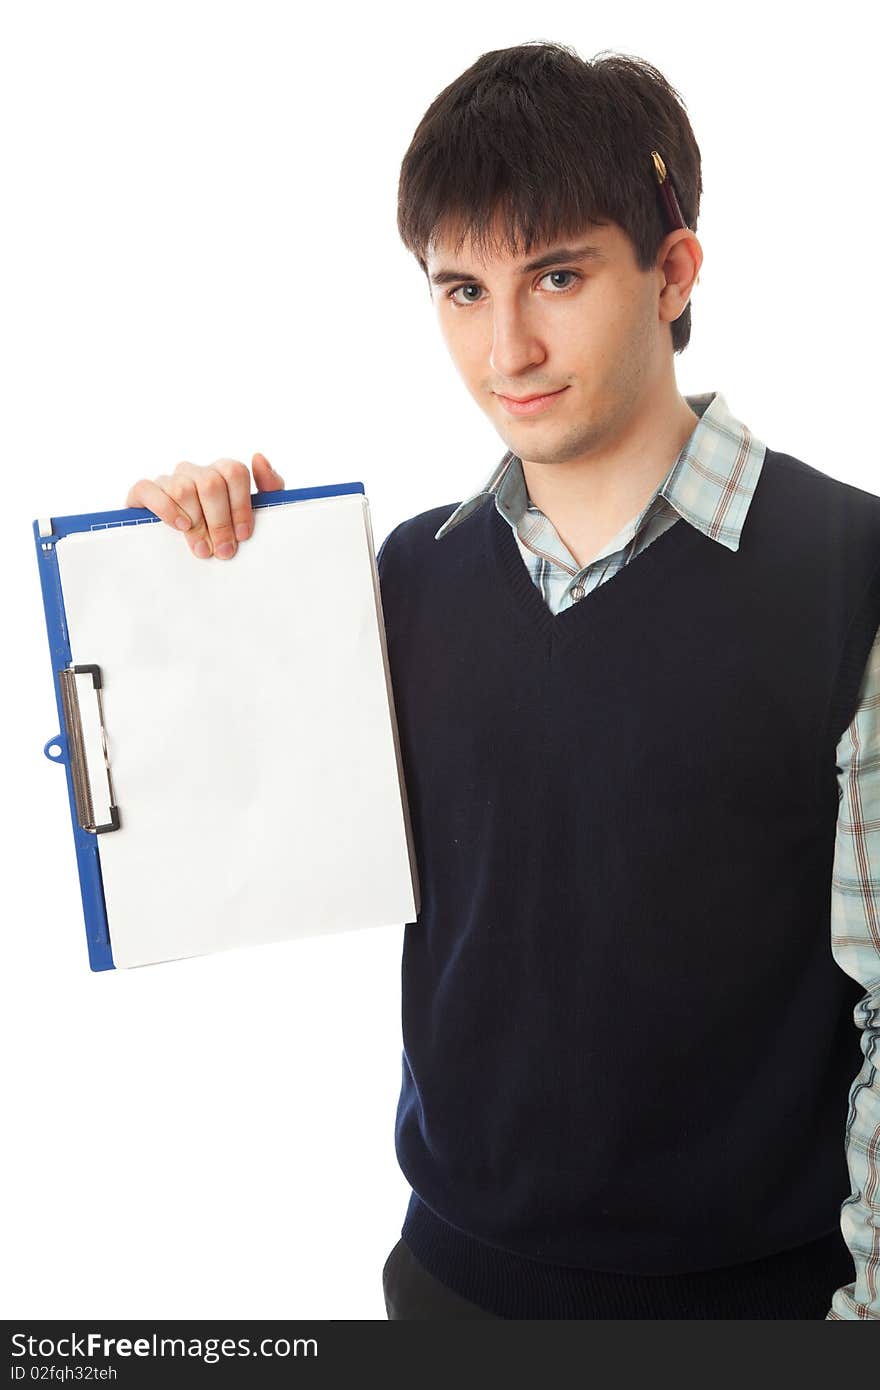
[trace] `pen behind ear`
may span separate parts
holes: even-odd
[[[665,219],[669,230],[687,226],[680,208],[671,177],[668,173],[666,166],[658,151],[652,150],[651,155],[654,171],[658,186],[658,191]]]

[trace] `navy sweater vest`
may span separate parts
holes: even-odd
[[[397,1159],[414,1192],[404,1228],[459,1291],[488,1304],[523,1259],[551,1267],[672,1275],[757,1259],[835,1231],[850,1184],[843,1150],[848,1094],[863,1061],[852,1011],[864,992],[832,959],[830,889],[838,799],[835,745],[855,712],[859,682],[880,617],[880,498],[770,449],[735,553],[682,519],[582,602],[554,617],[528,576],[509,526],[490,501],[440,543],[432,537],[455,503],[405,520],[388,535],[378,555],[382,602],[421,897],[418,919],[405,926],[402,966],[403,1075],[395,1132]]]

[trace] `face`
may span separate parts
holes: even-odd
[[[560,241],[533,248],[528,257],[499,256],[478,260],[470,241],[454,256],[455,237],[435,239],[426,258],[432,297],[445,344],[471,395],[495,426],[508,448],[525,460],[550,463],[574,460],[613,442],[641,416],[676,398],[669,323],[682,313],[702,257],[694,233],[681,228],[665,237],[652,270],[639,271],[630,239],[615,223],[564,240],[572,254],[559,254]],[[555,392],[528,413],[503,399],[528,397]]]

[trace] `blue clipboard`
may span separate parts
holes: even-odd
[[[65,673],[77,671],[91,673],[100,706],[100,674],[97,667],[73,667],[60,573],[55,548],[57,541],[71,533],[145,524],[166,524],[147,508],[127,508],[34,520],[33,529],[45,615],[60,731],[46,742],[43,751],[48,760],[66,766],[67,786],[84,915],[90,968],[94,971],[115,969],[104,896],[97,835],[119,829],[119,815],[112,803],[109,820],[102,825],[88,824],[87,800],[76,756],[76,731],[71,721],[70,698],[66,691]],[[310,499],[366,492],[362,481],[251,494],[251,505],[256,509]]]

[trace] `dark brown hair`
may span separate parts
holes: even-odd
[[[448,227],[460,229],[456,250],[470,237],[481,256],[502,250],[519,257],[542,243],[575,236],[591,225],[617,224],[630,238],[640,271],[652,269],[661,242],[671,229],[664,217],[650,151],[657,150],[665,163],[687,226],[695,232],[702,190],[700,153],[681,97],[659,71],[641,58],[605,51],[586,61],[567,45],[534,41],[485,53],[436,97],[417,126],[401,167],[398,192],[398,231],[427,276],[426,253],[434,236]],[[673,352],[681,352],[690,339],[691,302],[671,325]],[[491,241],[496,215],[503,229],[501,247]]]

